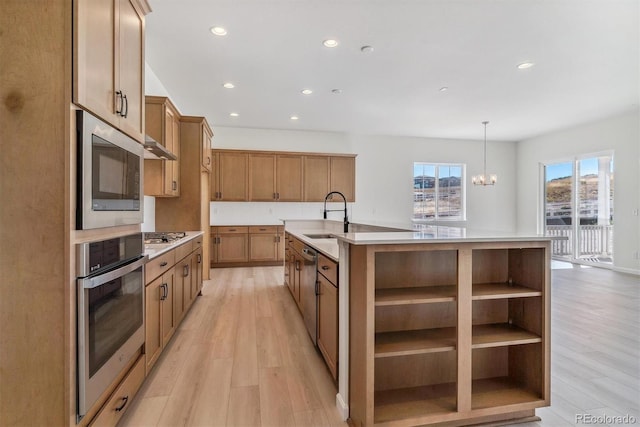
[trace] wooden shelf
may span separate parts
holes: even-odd
[[[451,351],[455,350],[456,342],[456,330],[454,327],[446,328],[429,329],[376,333],[375,336],[375,358],[404,356],[409,355]]]
[[[420,421],[420,417],[430,416],[436,414],[448,413],[456,411],[456,383],[443,384],[381,391],[375,391],[374,402],[374,423],[381,423],[402,420],[411,420],[412,425],[424,424]]]
[[[394,288],[376,289],[375,294],[375,306],[403,305],[444,302],[455,301],[456,297],[456,285],[444,285],[442,286],[412,287]]]
[[[472,300],[478,300],[499,299],[506,298],[511,298],[534,297],[543,295],[541,291],[519,285],[510,285],[507,283],[485,283],[481,284],[474,284],[472,290]]]
[[[504,323],[501,324],[474,325],[472,335],[472,349],[515,345],[537,343],[542,341],[541,336],[523,329],[517,326]]]
[[[536,402],[540,403],[544,400],[536,393],[526,389],[508,377],[501,377],[497,378],[491,378],[478,380],[474,380],[472,384],[472,409],[479,409],[500,406]]]

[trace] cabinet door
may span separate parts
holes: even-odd
[[[202,166],[204,171],[211,172],[213,160],[211,150],[211,143],[213,135],[205,119],[203,119],[202,130]]]
[[[249,261],[276,261],[278,257],[278,252],[277,235],[273,234],[251,234],[249,237],[250,241],[249,244],[250,252]]]
[[[244,262],[248,261],[248,234],[222,234],[218,236],[217,255],[217,259],[219,263],[232,262]]]
[[[115,113],[114,71],[115,67],[114,53],[115,49],[114,43],[115,15],[114,0],[78,0],[74,2],[75,7],[74,12],[74,65],[73,96],[74,102],[84,107],[107,122],[117,127],[119,118]]]
[[[162,283],[165,288],[165,297],[162,302],[161,319],[162,346],[163,348],[167,345],[175,330],[176,320],[174,312],[175,284],[175,278],[174,269],[171,269],[161,276],[162,278]]]
[[[283,234],[280,230],[277,235],[277,261],[284,261],[285,259],[285,251],[287,243]]]
[[[202,288],[203,280],[203,269],[204,265],[203,248],[199,248],[194,254],[192,264],[193,268],[192,291],[192,300],[194,300],[200,292]]]
[[[302,201],[302,156],[296,155],[277,155],[277,162],[276,169],[277,173],[276,182],[277,201]]]
[[[334,379],[337,379],[337,363],[338,341],[338,307],[337,288],[323,276],[318,273],[318,286],[319,290],[318,301],[318,335],[317,344],[325,360]]]
[[[172,178],[171,185],[168,190],[167,194],[174,197],[178,197],[180,194],[180,153],[181,149],[180,132],[180,125],[178,113],[174,113],[171,119],[172,123],[171,129],[172,133],[172,141],[173,153],[178,156],[178,160],[167,162],[166,160],[164,163],[169,163],[172,169],[170,174]]]
[[[249,200],[254,201],[274,201],[276,198],[276,156],[271,154],[251,154],[249,157]]]
[[[236,201],[248,201],[248,184],[247,180],[248,174],[248,155],[245,153],[236,153],[220,152],[218,162],[219,167],[218,182],[218,196],[215,200]]]
[[[190,284],[187,280],[187,275],[184,267],[186,259],[176,263],[175,270],[175,274],[174,297],[173,301],[174,313],[174,318],[177,324],[181,320],[188,305],[188,297],[185,299],[185,287],[189,288]]]
[[[116,60],[117,80],[117,89],[123,93],[124,98],[124,111],[120,118],[120,127],[123,131],[139,141],[143,141],[144,137],[144,33],[144,16],[136,8],[131,0],[117,0],[119,15],[117,34],[119,39],[118,52],[115,56]],[[101,71],[106,74],[106,69]]]
[[[325,197],[329,192],[329,174],[330,158],[327,156],[304,156],[304,201],[324,201]]]
[[[161,318],[161,314],[163,289],[161,287],[163,281],[161,275],[146,286],[145,291],[145,362],[148,373],[161,353],[162,345]]]
[[[343,194],[348,202],[355,202],[355,157],[330,157],[330,191],[338,191]],[[339,201],[336,197],[334,201]]]

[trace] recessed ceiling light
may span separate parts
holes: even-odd
[[[334,94],[340,94],[342,93],[342,89],[341,89],[335,88],[337,89],[333,89],[331,92]]]
[[[223,36],[227,35],[227,31],[225,28],[217,26],[215,26],[210,28],[211,33],[218,36]]]
[[[230,82],[227,82],[223,84],[223,87],[227,89],[231,89],[235,87],[235,85],[234,84]]]
[[[309,95],[313,93],[314,92],[310,89],[304,89],[300,92],[304,95]]]
[[[239,114],[235,112],[231,112],[229,115],[232,117],[238,117],[239,115]]]
[[[519,69],[526,69],[530,68],[534,66],[534,63],[532,62],[524,62],[517,65],[518,70]]]
[[[445,86],[446,87],[442,87],[438,90],[441,92],[445,92],[448,91],[449,88]]]
[[[298,116],[294,115],[290,116],[290,119],[293,120],[298,120],[299,118]]]
[[[339,43],[337,40],[333,39],[328,39],[323,41],[323,45],[326,47],[331,48],[337,47]]]
[[[372,46],[366,45],[364,47],[363,45],[360,49],[362,53],[370,53],[374,51],[374,48]]]

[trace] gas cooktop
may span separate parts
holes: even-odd
[[[186,232],[145,232],[144,235],[144,244],[162,244],[171,243],[180,239],[186,236]]]

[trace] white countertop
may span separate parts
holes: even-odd
[[[422,224],[412,224],[413,231],[407,230],[409,224],[393,224],[399,229],[395,231],[389,231],[390,224],[361,224],[350,224],[350,228],[359,229],[363,231],[345,233],[337,231],[342,229],[342,222],[323,220],[285,220],[285,230],[300,240],[336,261],[339,261],[338,241],[342,241],[356,245],[383,244],[447,243],[515,241],[539,241],[554,240],[558,237],[546,236],[530,233],[520,233],[480,230],[474,230],[463,227],[441,226]],[[312,238],[308,235],[319,235],[324,234],[334,236],[331,238]],[[404,226],[406,230],[399,230]],[[378,231],[373,231],[378,227]]]
[[[441,242],[453,243],[476,242],[521,241],[539,241],[554,240],[554,237],[528,233],[519,233],[481,230],[474,230],[461,227],[433,226],[421,226],[420,230],[411,231],[389,232],[338,233],[334,233],[337,239],[355,245],[382,244],[436,243]]]
[[[190,241],[204,234],[202,231],[186,231],[186,236],[170,243],[159,243],[145,244],[145,250],[144,255],[147,255],[149,259],[152,259],[167,252],[176,248],[181,245]]]

